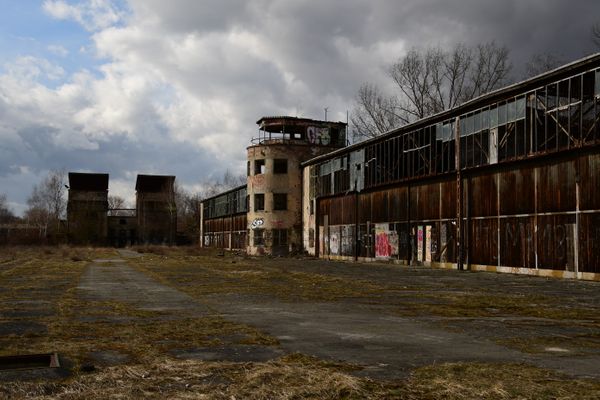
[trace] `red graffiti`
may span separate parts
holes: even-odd
[[[391,254],[391,246],[389,242],[387,234],[384,232],[380,233],[376,233],[376,257],[389,257]]]

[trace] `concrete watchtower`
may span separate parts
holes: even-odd
[[[259,128],[259,137],[255,138],[247,149],[247,183],[248,205],[247,219],[249,231],[248,240],[248,254],[256,255],[261,254],[284,255],[302,248],[302,174],[300,163],[309,159],[345,146],[346,142],[346,123],[322,121],[310,119],[284,116],[264,117],[257,121]]]

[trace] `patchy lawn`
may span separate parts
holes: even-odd
[[[320,359],[298,353],[280,354],[278,339],[249,324],[239,323],[213,310],[202,315],[145,310],[123,301],[96,301],[82,296],[78,287],[86,267],[95,259],[120,258],[114,249],[72,248],[0,248],[0,355],[59,352],[69,375],[61,378],[31,378],[24,370],[22,378],[0,374],[0,398],[102,399],[107,398],[305,399],[378,399],[382,398],[445,399],[587,399],[600,398],[600,383],[596,380],[565,375],[552,370],[521,363],[446,362],[417,367],[405,379],[372,379],[362,375],[363,366],[354,363]],[[526,353],[543,354],[549,348],[565,348],[581,356],[598,354],[600,346],[600,284],[572,282],[568,283],[525,277],[499,277],[489,274],[337,263],[308,259],[260,259],[188,248],[139,247],[143,257],[128,259],[126,264],[166,286],[177,289],[200,303],[226,295],[267,298],[295,304],[330,303],[381,310],[388,315],[428,320],[446,330],[486,336],[500,344]],[[243,347],[273,349],[275,356],[265,361],[243,361],[188,359],[180,351],[187,349],[235,349]],[[489,330],[493,322],[498,331]]]

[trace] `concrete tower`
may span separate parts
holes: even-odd
[[[346,145],[346,123],[322,121],[310,119],[285,116],[264,117],[257,121],[259,128],[259,137],[255,138],[247,149],[247,184],[248,204],[247,221],[249,228],[248,253],[253,255],[262,254],[283,255],[302,249],[302,175],[300,163],[316,156],[329,152]]]

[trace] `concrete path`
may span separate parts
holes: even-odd
[[[178,312],[185,311],[187,315],[201,316],[209,313],[207,306],[203,304],[182,292],[164,285],[150,277],[130,267],[121,259],[96,260],[87,266],[82,276],[78,289],[82,298],[93,301],[117,301],[126,303],[141,310],[150,311],[167,311]],[[132,256],[124,251],[120,254],[125,257]]]
[[[359,374],[381,378],[396,378],[406,376],[413,368],[434,363],[467,361],[532,363],[539,366],[553,368],[572,375],[600,377],[598,367],[599,357],[534,356],[501,346],[480,336],[452,332],[424,319],[394,316],[360,304],[303,302],[294,303],[280,302],[272,298],[252,298],[233,294],[208,297],[199,301],[128,266],[124,260],[98,260],[88,265],[78,288],[85,299],[103,301],[121,301],[140,309],[173,312],[173,316],[198,316],[217,313],[232,321],[253,326],[279,339],[281,345],[272,354],[299,352],[330,360],[340,360],[359,364],[365,367]],[[136,257],[135,253],[128,251],[119,251],[122,258]]]
[[[405,376],[415,367],[440,362],[473,361],[502,362],[526,361],[519,352],[510,350],[485,340],[480,340],[443,330],[426,323],[405,318],[379,314],[369,310],[357,308],[351,312],[346,305],[323,303],[285,303],[253,304],[241,298],[236,301],[225,301],[215,305],[227,318],[253,325],[279,339],[282,348],[288,352],[299,352],[325,359],[346,361],[366,366],[363,374],[376,377],[393,378]]]

